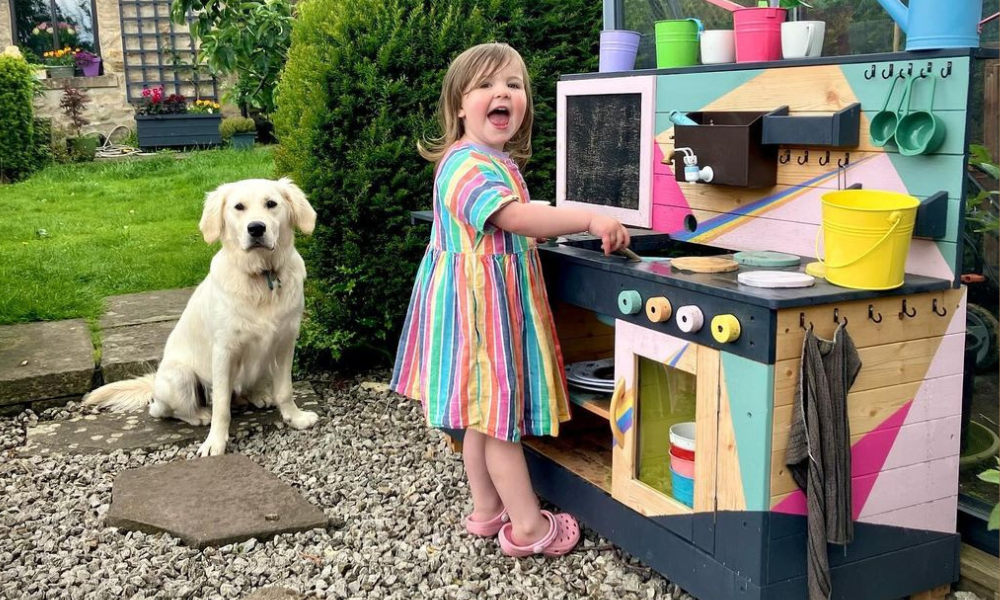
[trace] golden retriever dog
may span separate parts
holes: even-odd
[[[212,260],[209,274],[195,290],[167,342],[157,372],[144,377],[112,383],[93,391],[84,400],[84,404],[109,407],[113,410],[138,410],[148,405],[150,415],[159,418],[173,417],[193,425],[211,425],[207,439],[198,450],[200,456],[224,454],[229,436],[231,399],[244,398],[259,407],[276,405],[284,421],[297,430],[311,427],[318,420],[316,413],[299,410],[292,398],[292,360],[304,307],[303,284],[306,274],[304,262],[294,246],[294,227],[309,235],[315,227],[316,214],[301,190],[287,178],[276,181],[260,179],[225,184],[207,195],[199,227],[207,244],[221,239],[222,247]],[[211,409],[199,405],[199,391],[210,390]]]

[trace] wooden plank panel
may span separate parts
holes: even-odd
[[[956,331],[963,331],[965,321],[964,288],[904,296],[893,296],[836,304],[839,315],[848,319],[849,333],[858,348],[946,335],[954,321]],[[777,317],[776,348],[776,361],[800,357],[804,330],[799,327],[800,314],[804,315],[806,326],[813,325],[815,334],[830,340],[837,325],[833,318],[833,305],[824,305],[779,311]],[[904,298],[907,302],[907,312],[917,311],[915,316],[900,318]],[[939,313],[947,309],[947,313],[944,317],[934,313],[933,307],[936,299]],[[872,317],[883,319],[877,323],[869,319],[869,306],[872,306]]]
[[[810,146],[803,144],[787,144],[779,146],[782,153],[786,148],[792,149],[792,159],[797,160],[802,154],[802,149],[810,148],[809,156],[811,161],[818,161],[819,157],[826,157],[826,152],[830,151],[830,163],[836,165],[837,159],[843,156],[844,152],[850,152],[853,158],[856,152],[882,152],[898,154],[898,148],[892,143],[885,146],[876,146],[870,140],[870,124],[873,117],[878,113],[878,109],[862,111],[859,127],[859,144],[854,147],[840,147]],[[959,110],[937,110],[936,105],[933,113],[942,119],[947,134],[941,146],[932,154],[936,155],[955,154],[964,154],[963,140],[966,123],[966,112],[964,108]],[[661,146],[672,145],[672,140],[674,123],[670,120],[669,113],[656,113],[655,124],[655,135]],[[833,111],[797,111],[791,110],[788,117],[801,117],[829,116]],[[921,106],[916,101],[914,107]]]
[[[726,511],[741,511],[746,510],[746,504],[735,433],[732,422],[731,408],[725,379],[720,377],[719,384],[718,418],[717,416],[718,429],[716,446],[717,450],[716,462],[717,468],[716,484],[717,510]]]
[[[858,348],[858,352],[863,366],[850,390],[855,392],[922,380],[928,377],[937,377],[963,373],[964,334],[953,334],[948,336],[917,339],[896,343]],[[792,404],[799,381],[800,358],[781,360],[775,364],[774,406]],[[928,371],[936,355],[942,356],[932,374],[928,376]]]
[[[800,165],[798,159],[805,156],[797,149],[787,163],[777,165],[776,185],[795,186],[808,185],[815,188],[834,190],[861,182],[865,188],[886,189],[895,189],[897,178],[894,174],[885,174],[889,178],[880,185],[880,180],[873,180],[870,176],[860,175],[861,167],[872,159],[886,157],[884,152],[862,152],[850,151],[850,162],[847,168],[840,172],[841,182],[838,186],[838,175],[837,160],[846,158],[844,152],[837,153],[831,152],[830,164],[822,165],[811,150],[809,162]],[[927,197],[945,190],[950,198],[960,198],[962,194],[964,155],[923,155],[898,158],[902,176],[906,192],[919,197]],[[727,186],[716,186],[677,182],[685,192],[691,187],[698,186],[709,187],[725,198],[734,188]],[[666,161],[671,158],[673,151],[672,143],[660,143]],[[654,164],[654,176],[666,174],[666,170],[657,168]],[[652,188],[656,189],[658,185],[655,180]]]
[[[919,391],[923,398],[932,399],[928,401],[915,402],[907,415],[907,424],[945,418],[961,414],[962,375],[953,375],[929,380],[858,392],[848,393],[848,415],[852,436],[867,433],[873,430],[906,403],[914,399]],[[787,445],[793,410],[792,405],[785,405],[774,409],[773,452],[783,452]]]
[[[958,497],[956,493],[947,497],[929,502],[872,515],[868,515],[861,518],[862,522],[914,529],[936,531],[944,533],[953,533],[957,530]]]
[[[577,475],[610,494],[612,486],[611,455],[610,450],[600,452],[589,447],[584,449],[575,443],[572,437],[545,437],[530,437],[524,440],[525,444],[550,458]]]
[[[855,495],[855,503],[861,503],[860,491],[868,489],[875,483],[858,520],[865,521],[865,515],[870,514],[877,515],[950,497],[957,493],[958,485],[958,457],[955,456],[864,476],[852,477],[852,490]],[[798,491],[772,496],[771,501],[772,508]]]
[[[876,457],[866,457],[858,456],[856,451],[852,453],[852,476],[861,476],[957,455],[959,450],[960,416],[956,415],[952,417],[908,424],[900,427],[875,432],[859,433],[852,432],[851,441],[852,446],[868,435],[883,437],[888,445],[895,436],[896,442],[911,450],[905,452],[890,452],[885,463],[881,464]],[[785,465],[785,448],[778,452],[773,452],[771,456],[771,496],[794,491],[797,487]]]
[[[720,380],[720,358],[719,351],[703,346],[698,346],[699,371],[697,380],[695,488],[694,493],[694,503],[696,511],[711,511],[715,509],[718,484],[716,479],[717,463]]]

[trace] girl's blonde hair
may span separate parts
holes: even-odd
[[[529,78],[525,63],[517,51],[505,43],[486,43],[467,49],[454,59],[445,75],[438,107],[438,116],[443,136],[417,143],[421,156],[434,163],[439,162],[451,146],[464,135],[463,121],[457,116],[462,104],[463,96],[481,82],[512,62],[521,68],[527,102],[524,119],[519,129],[506,144],[505,150],[522,168],[531,155],[531,133],[533,122],[533,104]]]

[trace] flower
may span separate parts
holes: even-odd
[[[183,95],[177,94],[165,95],[163,87],[151,88],[144,88],[142,92],[142,96],[136,104],[135,109],[137,115],[181,114],[188,112],[186,99]]]
[[[214,101],[206,99],[199,99],[188,107],[188,112],[198,114],[215,114],[219,112],[221,108],[220,104]]]
[[[80,52],[80,49],[73,49],[67,46],[62,49],[58,50],[47,51],[43,53],[43,58],[46,64],[53,66],[73,66],[75,63],[75,53]]]

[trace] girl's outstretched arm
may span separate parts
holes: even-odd
[[[629,245],[630,239],[628,232],[616,219],[593,213],[584,209],[563,207],[558,207],[510,202],[498,210],[488,219],[494,226],[506,231],[527,237],[544,238],[583,232],[587,232],[602,239],[602,248],[606,255]]]

